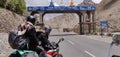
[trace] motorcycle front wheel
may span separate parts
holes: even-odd
[[[53,57],[63,57],[63,55],[62,54],[58,54]]]

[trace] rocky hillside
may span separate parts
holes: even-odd
[[[96,19],[97,25],[98,25],[100,21],[108,21],[109,23],[109,31],[113,32],[116,31],[120,31],[120,24],[119,26],[120,22],[120,9],[119,4],[120,6],[120,0],[103,0],[97,7],[96,15]]]
[[[5,9],[0,8],[0,32],[7,32],[12,29],[15,28],[23,21],[24,17],[23,17],[19,15],[17,15],[17,14]]]
[[[61,29],[66,28],[72,29],[75,25],[79,23],[79,16],[78,18],[77,14],[73,14],[67,13],[56,17],[53,19],[51,19],[45,22],[46,24],[50,25],[54,28],[58,29],[58,27],[60,31],[64,31]]]
[[[120,0],[104,0],[99,4],[98,3],[97,8],[95,16],[95,21],[97,25],[97,27],[96,25],[98,31],[100,28],[99,23],[100,25],[100,21],[108,21],[109,23],[109,32],[120,31],[119,27],[120,29],[120,24],[119,26],[120,22],[120,16],[119,18],[120,14],[120,9],[119,4],[120,6]],[[79,20],[77,15],[76,14],[72,14],[68,13],[70,14],[64,14],[60,16],[53,18],[53,20],[50,20],[49,24],[50,22],[53,26],[54,23],[54,26],[58,26],[64,28],[71,28],[69,29],[73,28],[74,31],[78,32],[79,30],[78,24],[78,20]]]

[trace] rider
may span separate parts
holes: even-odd
[[[52,27],[48,25],[45,25],[44,28],[46,35],[47,39],[49,39],[49,35],[52,29]]]
[[[49,49],[45,47],[48,45],[51,45],[50,41],[48,40],[50,32],[51,32],[52,28],[51,26],[47,25],[46,25],[42,28],[44,29],[39,29],[42,31],[36,31],[36,35],[39,41],[41,41],[41,45],[45,50]],[[39,13],[35,11],[33,12],[32,12],[30,16],[27,17],[27,21],[31,22],[34,26],[36,21],[37,21],[35,17],[34,19],[34,15],[37,13]],[[34,34],[35,34],[35,33],[34,32]]]
[[[18,33],[20,34],[24,34],[28,39],[29,37],[29,44],[28,45],[30,50],[36,51],[39,55],[41,57],[46,57],[44,50],[40,45],[41,45],[41,43],[38,38],[37,35],[36,30],[34,26],[35,24],[36,18],[34,18],[34,14],[37,12],[32,12],[30,16],[27,17],[27,21],[24,23],[23,23],[21,27],[25,28],[24,29],[19,31],[23,32],[25,33]],[[25,49],[27,49],[27,47],[22,48]]]
[[[46,50],[49,50],[50,48],[46,46],[51,46],[51,44],[49,40],[48,39],[50,33],[52,29],[50,26],[44,26],[44,27],[40,29],[37,33],[38,38],[41,42],[42,47]]]

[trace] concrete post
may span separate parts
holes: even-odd
[[[80,12],[78,13],[77,13],[79,17],[79,21],[80,33],[78,34],[82,35],[83,33],[82,22],[82,13]]]
[[[89,11],[87,11],[87,15],[88,15],[89,22],[92,22],[90,20],[91,18],[90,14],[91,16],[91,12]],[[91,32],[91,24],[88,24],[88,28],[90,34]]]
[[[39,16],[40,14],[40,19],[38,20],[40,27],[43,27],[44,24],[43,17],[44,12],[40,12]]]
[[[94,21],[95,17],[95,11],[92,12],[92,16],[93,28],[93,29],[94,34],[96,30],[95,19]]]

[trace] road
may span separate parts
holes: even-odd
[[[79,35],[67,33],[59,33],[57,34],[52,34],[50,37],[50,41],[54,41],[57,42],[60,38],[64,38],[65,40],[64,41],[60,43],[60,51],[63,55],[63,57],[107,57],[108,55],[108,51],[110,43],[108,43],[104,42],[91,39],[85,37],[85,35]],[[118,51],[118,48],[116,47],[114,47],[112,51],[112,52],[116,52],[117,50],[117,54],[120,54]],[[120,51],[120,48],[119,50]]]
[[[57,32],[53,32],[52,34],[51,32],[50,39],[49,37],[50,41],[54,41],[57,42],[60,38],[64,38],[65,39],[64,41],[60,43],[60,52],[63,56],[64,57],[107,57],[108,53],[108,51],[110,43],[102,41],[96,40],[91,39],[86,37],[86,35],[77,35],[73,33],[69,33]],[[1,42],[0,47],[0,52],[1,50],[0,55],[0,57],[8,57],[8,56],[12,51],[13,53],[13,49],[10,48],[7,40],[8,38],[8,34],[6,34],[2,33],[0,37],[0,44]],[[111,48],[113,49],[110,51],[114,52],[110,54],[113,54],[120,55],[120,45],[119,47],[115,46]]]

